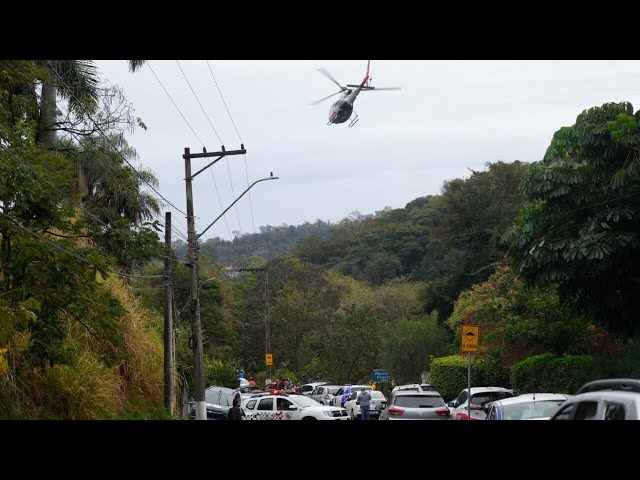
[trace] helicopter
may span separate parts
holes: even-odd
[[[400,87],[374,87],[370,85],[371,77],[369,76],[370,66],[370,61],[369,59],[365,76],[360,85],[347,84],[346,87],[341,85],[326,69],[322,68],[317,70],[325,76],[339,87],[341,90],[310,104],[315,105],[320,103],[335,95],[342,94],[341,98],[331,106],[327,125],[344,123],[351,118],[348,126],[352,127],[358,122],[359,118],[357,112],[353,118],[351,117],[354,112],[353,105],[357,97],[362,91],[385,90],[400,90]]]

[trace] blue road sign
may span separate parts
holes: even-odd
[[[381,369],[374,369],[372,372],[372,381],[378,383],[391,383],[392,379],[392,374],[390,371]]]

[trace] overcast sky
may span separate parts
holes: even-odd
[[[367,215],[388,206],[399,209],[417,197],[440,193],[444,180],[469,177],[469,169],[483,170],[486,162],[537,161],[541,159],[556,129],[573,124],[582,110],[608,102],[630,101],[636,110],[640,108],[640,61],[460,61],[371,61],[372,86],[400,86],[402,91],[364,92],[356,100],[354,109],[361,119],[352,129],[345,124],[327,126],[329,108],[338,95],[314,107],[309,104],[339,89],[316,70],[323,66],[343,85],[360,82],[365,75],[367,60],[255,61],[208,61],[245,147],[248,155],[229,156],[211,167],[220,200],[210,171],[202,172],[193,182],[197,231],[202,231],[233,201],[232,186],[237,198],[247,187],[246,163],[249,184],[272,173],[281,179],[257,184],[234,207],[202,237],[230,239],[229,232],[251,233],[266,225],[297,225],[319,219],[336,223],[356,210]],[[160,181],[158,190],[181,210],[186,211],[183,148],[200,153],[203,148],[147,66],[132,75],[126,61],[96,61],[104,81],[121,86],[148,129],[137,129],[128,142],[138,151],[140,164],[154,172]],[[148,63],[209,151],[220,150],[220,142],[197,102],[176,61],[154,60]],[[240,141],[219,94],[206,61],[179,61],[199,100],[227,150],[240,149]],[[173,220],[185,232],[184,216],[173,209]],[[193,172],[207,165],[206,159],[192,159]]]

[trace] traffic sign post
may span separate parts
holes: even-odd
[[[461,345],[463,353],[467,352],[468,360],[468,409],[468,419],[471,419],[470,413],[471,399],[471,353],[477,353],[478,349],[479,330],[478,326],[463,325],[462,332],[462,340]]]

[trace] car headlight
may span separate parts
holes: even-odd
[[[333,411],[329,410],[325,410],[324,412],[323,410],[323,414],[328,417],[333,417]]]

